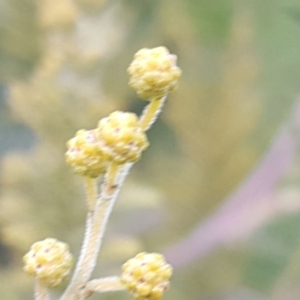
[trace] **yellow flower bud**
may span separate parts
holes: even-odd
[[[129,85],[134,89],[141,98],[146,99],[159,98],[164,96],[173,90],[174,90],[177,85],[177,81],[181,74],[181,70],[176,64],[177,57],[169,52],[164,46],[151,49],[141,49],[136,53],[132,62],[127,71],[130,77]]]
[[[164,258],[161,254],[155,253],[148,253],[142,252],[133,258],[129,260],[123,265],[122,270],[121,281],[124,285],[133,295],[135,300],[157,300],[161,299],[162,295],[169,285],[169,280],[172,274],[172,267],[166,263]]]
[[[24,256],[23,260],[25,265],[23,270],[30,275],[36,277],[40,280],[47,286],[52,287],[56,286],[62,282],[69,274],[72,264],[73,260],[72,256],[69,251],[68,245],[55,239],[51,238],[47,238],[45,240],[34,243],[31,247],[30,251]]]
[[[95,134],[94,130],[87,131],[85,130],[81,130],[77,132],[75,137],[71,139],[67,142],[67,147],[68,149],[65,155],[66,157],[66,161],[69,165],[73,167],[75,173],[85,176],[95,178],[102,174],[106,171],[107,163],[106,157],[99,147]]]
[[[148,142],[146,135],[141,129],[138,123],[138,117],[133,113],[128,113],[119,111],[115,111],[108,117],[100,120],[96,133],[101,149],[110,160],[120,164],[137,161],[141,157],[141,152],[147,148]]]

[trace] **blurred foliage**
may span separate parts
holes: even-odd
[[[139,101],[127,85],[126,69],[133,55],[139,48],[164,45],[178,55],[183,74],[179,89],[171,95],[160,120],[149,133],[151,147],[134,169],[125,185],[111,220],[95,276],[117,274],[121,263],[142,249],[157,251],[178,241],[221,205],[226,197],[236,189],[259,159],[281,122],[289,116],[290,109],[299,91],[300,65],[299,14],[300,6],[297,0],[260,1],[256,0],[216,1],[192,0],[125,0],[121,1],[87,0],[49,0],[33,1],[2,0],[0,4],[0,80],[9,90],[7,102],[9,114],[1,112],[0,126],[3,133],[10,122],[30,128],[35,136],[35,141],[29,134],[17,135],[24,145],[35,142],[31,150],[24,152],[20,143],[16,143],[20,149],[7,153],[1,163],[0,226],[0,246],[10,250],[9,266],[0,270],[0,289],[6,300],[31,298],[31,280],[22,274],[20,258],[34,241],[50,236],[70,243],[74,253],[78,253],[84,225],[84,191],[80,178],[72,174],[64,162],[65,143],[79,128],[92,129],[99,119],[115,109],[128,109],[140,112],[145,104]],[[298,299],[300,274],[296,267],[299,257],[299,213],[294,211],[292,215],[278,216],[268,222],[248,239],[224,249],[218,249],[207,258],[176,272],[172,287],[164,299]],[[104,295],[104,299],[130,299],[126,294]],[[299,184],[299,169],[295,169],[293,184]]]
[[[25,0],[21,2],[17,0],[2,0],[0,6],[0,55],[1,59],[0,70],[0,76],[1,80],[14,79],[27,76],[33,68],[36,60],[40,53],[40,31],[37,24],[36,13],[36,6],[34,1],[30,0]]]

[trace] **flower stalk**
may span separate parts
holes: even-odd
[[[166,100],[166,96],[162,96],[164,97],[156,98],[152,99],[148,105],[147,105],[142,114],[139,121],[140,126],[143,131],[145,131],[149,130],[152,125],[156,120],[158,118],[159,114],[162,110],[162,108]]]
[[[61,300],[79,300],[84,299],[82,293],[80,293],[81,289],[84,288],[89,279],[96,264],[97,257],[101,246],[107,222],[121,187],[125,179],[126,174],[124,172],[120,172],[118,167],[113,162],[108,170],[108,172],[104,182],[102,185],[101,195],[98,199],[94,210],[89,212],[86,227],[86,232],[81,252],[71,283],[62,297]]]
[[[97,182],[94,178],[88,177],[84,177],[85,182],[86,196],[86,200],[87,206],[89,211],[92,211],[94,209],[97,199]]]
[[[96,292],[101,293],[108,292],[126,290],[125,286],[121,283],[120,277],[114,276],[110,277],[97,279],[92,280],[87,283],[86,288],[87,293]]]
[[[42,281],[37,278],[35,280],[35,292],[34,290],[35,296],[35,300],[50,300],[50,296],[48,290],[48,289]]]

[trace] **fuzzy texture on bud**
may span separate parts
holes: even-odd
[[[155,253],[148,253],[142,252],[137,255],[133,258],[129,260],[123,265],[122,270],[121,281],[126,288],[131,292],[135,300],[158,300],[162,297],[164,292],[169,286],[169,280],[172,274],[172,269],[171,265],[167,264],[164,258],[161,254]]]
[[[97,130],[97,137],[102,151],[108,156],[110,160],[122,165],[127,162],[135,162],[140,158],[141,152],[147,148],[148,144],[147,137],[140,127],[138,121],[138,117],[134,113],[130,113],[118,111],[115,111],[106,118],[100,120]]]
[[[56,286],[62,282],[69,274],[70,270],[72,266],[73,260],[72,256],[69,251],[68,245],[55,239],[51,238],[48,238],[44,240],[34,243],[31,247],[30,251],[24,256],[23,260],[25,265],[23,270],[28,274],[37,278],[47,286],[52,287]]]
[[[169,53],[168,49],[164,47],[156,47],[158,48],[149,49],[145,48],[140,50],[136,53],[132,62],[127,71],[130,77],[129,85],[134,89],[141,98],[146,99],[159,98],[164,96],[176,88],[178,79],[181,74],[181,70],[176,64],[177,56]]]
[[[66,157],[66,161],[69,165],[73,167],[74,172],[81,175],[90,177],[95,178],[104,173],[105,173],[107,166],[107,160],[105,155],[99,147],[97,139],[96,140],[95,130],[85,131],[87,130],[79,130],[74,138],[70,139],[67,143],[67,147],[68,149],[65,155]]]

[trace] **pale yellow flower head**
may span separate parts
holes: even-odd
[[[23,270],[28,274],[37,278],[47,286],[52,287],[59,285],[69,274],[72,266],[73,260],[71,253],[70,254],[68,245],[55,239],[51,238],[48,238],[44,240],[34,243],[31,247],[30,251],[24,256],[23,260],[25,265]]]
[[[150,100],[154,98],[159,98],[165,96],[176,88],[178,79],[181,74],[181,70],[176,64],[177,59],[176,55],[170,54],[167,48],[163,47],[159,47],[151,49],[146,48],[140,50],[134,55],[134,59],[127,70],[130,77],[129,84],[137,93],[141,98]]]
[[[104,173],[105,173],[107,166],[107,158],[103,152],[99,147],[99,144],[96,138],[95,130],[85,131],[87,130],[79,130],[76,134],[74,138],[70,139],[67,143],[67,147],[68,149],[65,155],[66,161],[73,169],[75,173],[85,176],[95,178]]]
[[[99,123],[96,134],[102,151],[108,156],[110,160],[120,164],[137,161],[140,157],[142,152],[147,148],[148,144],[147,137],[140,127],[138,121],[138,117],[133,113],[115,111],[106,118],[103,118]]]
[[[137,255],[133,258],[129,260],[123,265],[122,270],[121,281],[126,288],[130,291],[133,296],[135,300],[158,300],[162,297],[164,292],[169,286],[169,280],[172,274],[172,269],[171,265],[167,264],[164,258],[161,254],[157,253],[148,253],[142,252]]]

